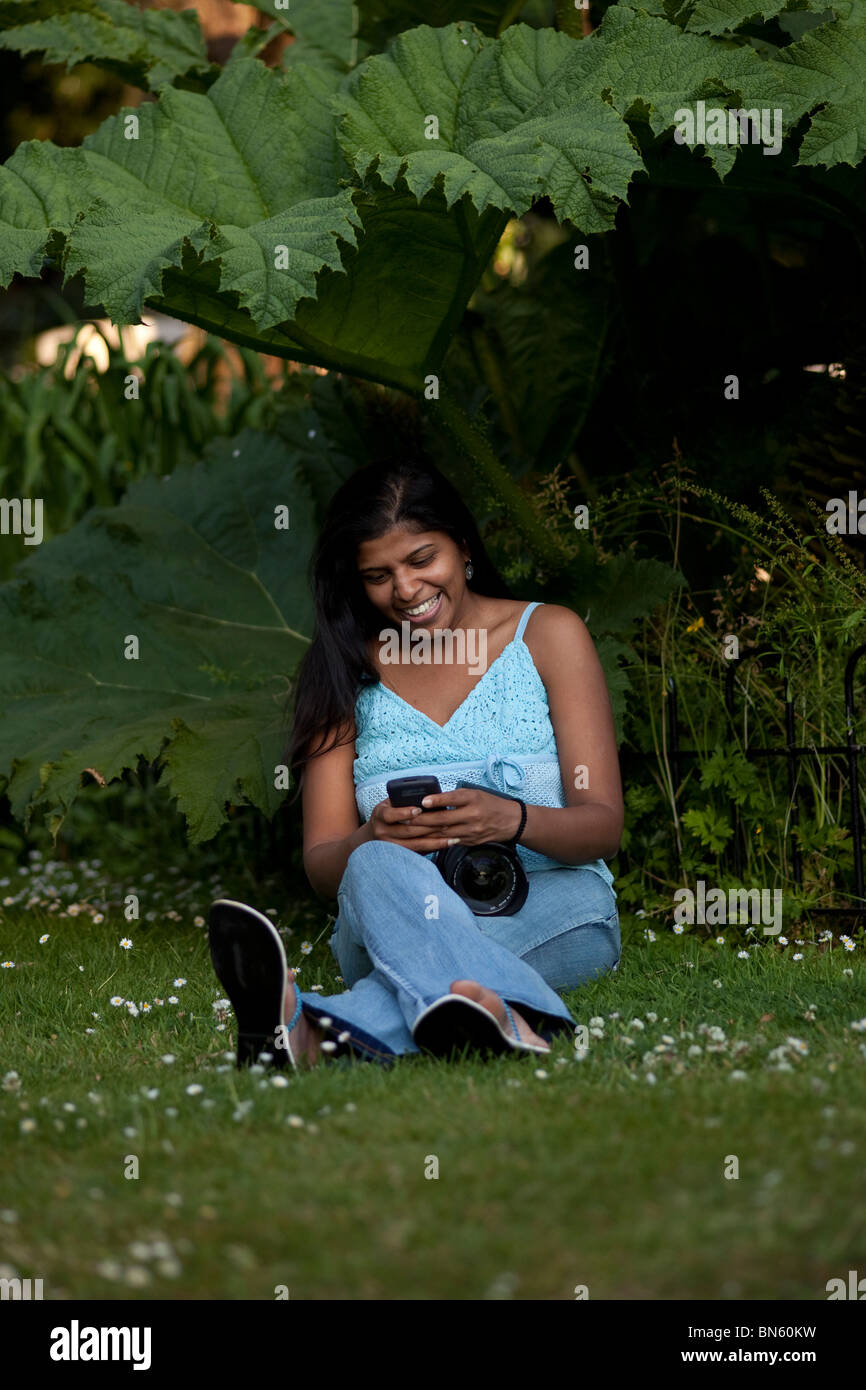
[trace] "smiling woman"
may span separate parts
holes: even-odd
[[[312,560],[317,631],[299,673],[290,759],[303,795],[304,865],[313,888],[340,904],[331,946],[349,989],[328,998],[299,992],[290,980],[280,939],[267,919],[246,905],[222,900],[211,909],[210,936],[214,965],[238,1015],[240,1066],[267,1046],[281,1065],[342,1052],[383,1061],[412,1052],[546,1053],[554,1033],[571,1028],[572,1020],[558,994],[619,965],[620,935],[612,878],[603,858],[617,852],[624,815],[610,702],[600,664],[585,625],[567,608],[515,600],[494,567],[462,498],[435,468],[409,462],[365,467],[349,479],[332,499]],[[524,905],[480,916],[471,910],[458,876],[445,881],[432,856],[459,844],[477,875],[495,873],[504,853],[518,859],[530,885]],[[441,789],[413,807],[390,804],[386,781],[404,774],[435,776]],[[411,636],[408,660],[393,661],[395,625]],[[434,639],[449,640],[450,661],[429,660]],[[484,650],[483,670],[469,657]]]

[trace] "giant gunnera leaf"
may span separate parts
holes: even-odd
[[[780,14],[789,4],[791,0],[697,0],[685,26],[688,31],[717,35],[735,30],[750,21],[768,20]],[[827,8],[825,0],[816,0],[811,4],[804,4],[804,0],[798,0],[798,7],[821,11]]]
[[[87,298],[121,323],[137,322],[145,308],[158,309],[249,347],[418,392],[429,385],[508,219],[543,198],[582,234],[609,230],[636,174],[646,172],[637,141],[675,134],[704,152],[722,178],[738,158],[738,145],[679,128],[683,111],[705,106],[772,113],[776,149],[807,113],[818,111],[805,135],[801,162],[833,164],[862,158],[866,122],[858,76],[865,50],[861,0],[848,0],[850,15],[816,29],[775,57],[752,46],[682,31],[666,18],[616,3],[586,39],[515,23],[495,39],[464,22],[412,29],[353,67],[341,40],[306,4],[297,8],[302,58],[277,71],[261,64],[244,41],[206,92],[163,86],[158,101],[112,117],[77,150],[27,141],[0,172],[0,285],[16,274],[39,275],[46,254],[85,282]]]
[[[212,838],[225,818],[225,803],[250,802],[270,816],[286,793],[275,785],[275,768],[283,761],[287,684],[311,638],[312,614],[306,570],[317,525],[316,505],[299,469],[296,451],[275,437],[247,430],[228,448],[167,478],[136,481],[118,507],[91,511],[73,530],[36,550],[0,588],[0,767],[14,814],[28,824],[34,813],[48,813],[56,830],[87,775],[107,783],[143,758],[161,763],[194,842]]]
[[[358,7],[350,0],[288,0],[283,9],[268,8],[265,12],[273,22],[264,33],[269,41],[276,30],[291,34],[294,41],[285,48],[282,59],[283,64],[287,66],[297,61],[316,60],[345,71],[367,53],[368,45],[357,38]],[[238,4],[246,4],[248,0],[232,0]]]
[[[60,249],[67,276],[82,273],[90,303],[102,303],[116,323],[137,322],[146,307],[157,308],[239,342],[286,357],[334,366],[412,390],[422,386],[428,362],[440,360],[450,327],[458,318],[505,224],[503,213],[449,218],[441,194],[434,193],[421,204],[407,193],[352,190],[338,147],[331,100],[340,75],[328,66],[296,63],[282,73],[246,57],[230,63],[206,94],[166,88],[157,102],[111,118],[79,148],[61,150],[49,142],[25,142],[0,172],[0,283],[17,273],[38,274],[45,251]]]
[[[0,0],[0,47],[25,53],[40,52],[47,63],[65,63],[70,66],[92,61],[135,85],[155,90],[182,77],[198,78],[203,84],[219,75],[209,62],[196,11],[190,8],[178,13],[168,9],[140,9],[122,0]]]
[[[572,220],[586,233],[607,230],[612,224],[618,199],[625,199],[630,180],[643,163],[622,118],[591,89],[570,88],[557,108],[548,100],[547,91],[563,75],[580,44],[560,32],[513,26],[498,41],[486,38],[468,26],[454,25],[441,29],[422,27],[397,38],[386,54],[370,58],[349,77],[341,104],[340,142],[344,152],[361,175],[372,168],[387,185],[403,180],[418,199],[441,185],[449,207],[465,195],[480,212],[491,207],[523,214],[538,197],[549,195],[560,217]]]
[[[814,115],[802,143],[798,162],[803,165],[823,165],[829,167],[844,163],[857,166],[866,154],[866,2],[854,0],[846,17],[811,30],[798,41],[780,52],[777,62],[784,101],[791,106],[814,105],[809,99],[817,91],[822,92],[821,109]]]

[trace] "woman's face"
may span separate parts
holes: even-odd
[[[455,625],[464,607],[467,592],[465,566],[469,558],[468,549],[457,545],[446,533],[438,531],[412,531],[403,525],[389,531],[382,537],[362,543],[358,550],[358,568],[368,599],[390,623],[407,621],[414,627],[448,628]]]

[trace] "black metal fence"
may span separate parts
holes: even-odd
[[[785,698],[785,719],[786,741],[784,747],[744,748],[745,756],[751,760],[782,758],[786,759],[788,789],[790,800],[788,831],[790,838],[790,861],[795,884],[802,884],[802,860],[796,834],[799,823],[798,782],[798,758],[846,755],[848,769],[854,870],[854,890],[851,906],[807,909],[809,914],[859,918],[866,915],[866,901],[864,897],[863,824],[860,802],[858,759],[866,746],[855,740],[853,686],[856,667],[866,648],[866,642],[856,648],[847,662],[844,677],[844,692],[846,723],[846,744],[800,747],[795,744],[794,702]],[[669,699],[667,712],[669,751],[675,806],[679,815],[683,762],[700,759],[700,753],[680,747],[677,693],[674,680],[671,676],[667,682]],[[730,660],[725,683],[725,703],[727,712],[733,722],[736,672],[743,660],[752,660],[773,654],[769,648],[760,648]],[[734,872],[741,878],[743,870],[743,836],[739,810],[735,802],[730,802],[734,832],[732,843]]]

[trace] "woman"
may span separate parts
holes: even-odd
[[[351,476],[332,499],[312,560],[316,632],[299,672],[289,759],[303,795],[304,867],[313,889],[340,905],[331,947],[348,988],[328,998],[298,990],[288,970],[281,940],[269,920],[248,906],[223,900],[210,909],[210,939],[213,964],[237,1014],[239,1067],[266,1049],[277,1065],[316,1064],[326,1052],[383,1061],[412,1052],[546,1053],[553,1035],[573,1025],[558,993],[619,965],[620,933],[611,874],[603,860],[617,853],[624,817],[610,700],[594,646],[582,621],[565,607],[514,600],[488,557],[471,514],[444,475],[426,465],[410,462],[368,466]],[[477,915],[443,877],[431,858],[440,848],[513,842],[530,885],[526,903],[511,915]],[[388,779],[422,771],[437,776],[443,791],[415,807],[392,807],[384,785]],[[451,633],[451,662],[436,662],[436,643]]]

